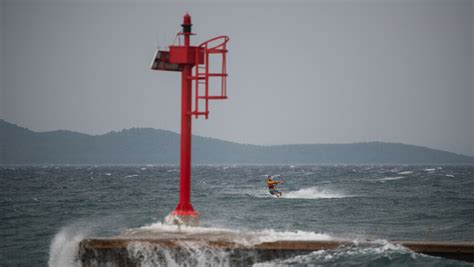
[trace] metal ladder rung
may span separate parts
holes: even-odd
[[[214,100],[225,99],[229,98],[226,96],[206,96],[208,97],[204,96],[198,96],[199,99],[205,99]]]
[[[226,77],[228,76],[227,73],[209,73],[208,76],[211,77]]]
[[[189,115],[208,115],[209,112],[201,112],[197,111],[199,112],[194,111],[192,112],[186,113]]]
[[[197,80],[195,79],[200,80],[204,80],[207,78],[204,76],[188,76],[188,79],[193,80]]]

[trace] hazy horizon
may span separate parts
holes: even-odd
[[[149,64],[157,46],[165,47],[171,43],[180,27],[183,14],[188,11],[193,18],[194,44],[222,34],[230,35],[228,66],[228,101],[211,102],[209,120],[193,120],[193,134],[246,144],[269,145],[292,144],[354,143],[375,141],[411,144],[467,155],[474,156],[474,40],[474,3],[468,0],[436,1],[303,1],[291,2],[243,1],[177,3],[166,1],[110,1],[2,0],[0,6],[0,62],[1,97],[0,118],[35,131],[67,130],[95,135],[134,127],[162,129],[179,133],[180,113],[180,78],[178,74],[150,71]]]

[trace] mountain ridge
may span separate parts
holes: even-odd
[[[179,163],[179,134],[168,130],[149,128],[132,128],[119,131],[113,131],[100,135],[92,135],[65,130],[59,130],[43,132],[36,132],[0,119],[0,164],[175,164]],[[334,144],[296,144],[261,146],[263,145],[242,144],[208,137],[193,136],[193,164],[226,164],[230,163],[247,164],[474,164],[474,157],[467,156],[425,147],[399,143],[377,142]]]

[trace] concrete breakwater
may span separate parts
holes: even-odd
[[[247,266],[255,263],[287,258],[308,253],[313,251],[330,250],[353,246],[372,246],[375,241],[323,240],[276,240],[266,241],[259,235],[233,232],[215,232],[187,233],[169,232],[153,233],[142,231],[111,237],[93,237],[85,239],[80,243],[79,258],[83,266],[104,266],[108,265],[119,266],[156,265],[162,266],[173,265],[180,265],[195,266],[204,263],[210,265]],[[389,244],[411,251],[428,255],[466,261],[474,262],[474,242],[441,242],[419,241],[393,241]]]

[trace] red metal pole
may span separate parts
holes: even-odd
[[[199,214],[193,208],[190,200],[191,178],[191,153],[192,119],[191,115],[192,103],[192,81],[190,78],[192,75],[192,64],[186,64],[182,70],[181,111],[181,129],[180,168],[180,193],[179,202],[175,210],[172,214],[184,223],[193,225],[198,223],[198,218]],[[183,25],[184,45],[188,50],[190,46],[191,24],[191,18],[189,14],[186,14],[183,19]]]

